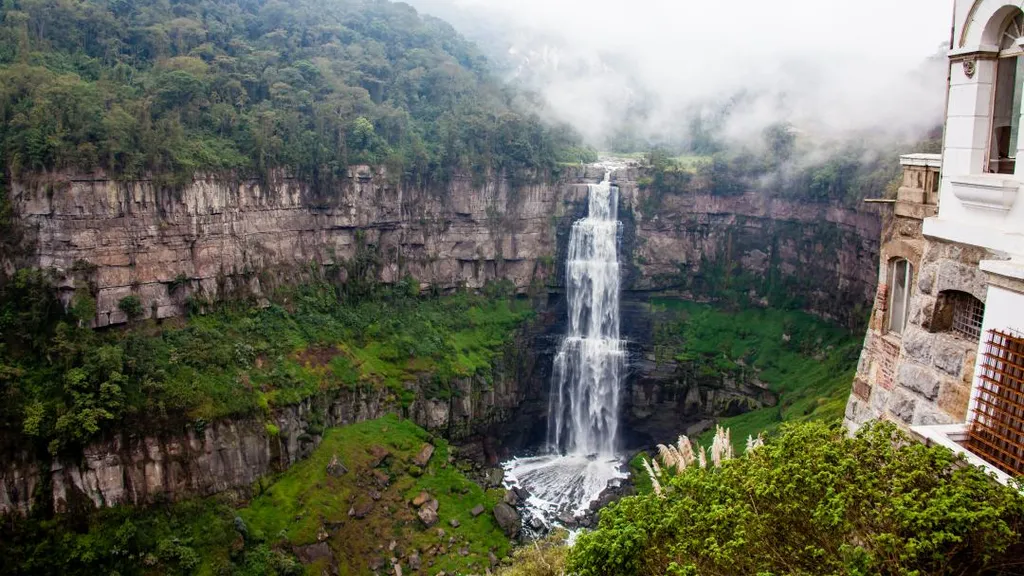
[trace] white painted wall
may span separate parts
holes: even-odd
[[[979,384],[978,375],[983,362],[983,357],[988,331],[992,329],[1024,333],[1024,294],[1013,292],[1005,289],[989,285],[985,305],[985,311],[978,351],[970,402],[968,410],[968,422],[972,421],[975,407]]]

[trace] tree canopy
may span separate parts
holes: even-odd
[[[341,173],[351,164],[382,164],[407,179],[438,182],[456,170],[501,171],[511,175],[542,175],[578,142],[569,128],[548,128],[534,112],[540,103],[491,79],[484,58],[445,22],[419,14],[409,5],[378,0],[1,0],[0,5],[0,151],[4,166],[15,174],[51,170],[105,170],[118,177],[190,178],[196,171],[235,170],[256,176],[276,167],[290,168],[317,182]]]

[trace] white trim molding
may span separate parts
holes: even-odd
[[[997,174],[979,174],[971,175],[954,176],[949,178],[952,192],[964,205],[971,208],[1001,212],[1007,212],[1011,209],[1017,198],[1022,183],[1011,175]]]

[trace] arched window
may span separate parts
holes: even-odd
[[[912,265],[906,259],[898,258],[890,261],[888,269],[889,300],[888,305],[888,331],[897,334],[902,334],[906,326],[909,309],[912,275]]]
[[[981,328],[984,316],[984,303],[969,293],[953,290],[940,292],[935,311],[933,323],[933,332],[946,331],[976,343],[980,338]]]
[[[992,117],[992,131],[989,156],[989,172],[1008,174],[1014,174],[1021,114],[1022,84],[1024,80],[1024,36],[1024,12],[1017,10],[1009,18],[1000,37],[1000,47],[995,86],[995,96]]]

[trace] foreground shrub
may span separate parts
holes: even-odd
[[[1024,526],[1024,499],[1017,490],[999,485],[978,468],[968,466],[947,449],[922,445],[908,439],[891,424],[870,425],[851,439],[840,426],[813,423],[787,426],[766,445],[716,468],[689,468],[665,481],[662,498],[652,493],[626,498],[602,512],[598,530],[581,535],[569,555],[569,572],[580,576],[615,575],[908,574],[1020,574],[1024,567],[1021,531]]]
[[[507,566],[498,571],[498,576],[566,576],[566,560],[568,549],[564,544],[567,534],[560,530],[554,532],[543,540],[534,542],[517,549],[513,554],[511,566]]]

